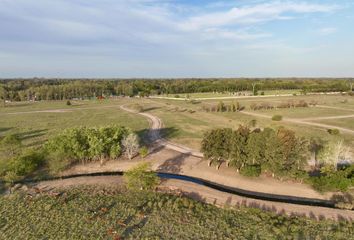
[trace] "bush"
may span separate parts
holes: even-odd
[[[344,192],[348,190],[350,186],[354,186],[354,165],[351,166],[341,170],[330,172],[324,175],[317,177],[312,177],[311,176],[310,181],[313,187],[317,190],[321,192],[330,191],[340,191]]]
[[[43,154],[39,152],[32,151],[28,151],[16,157],[11,160],[10,161],[7,171],[9,174],[9,172],[13,175],[21,176],[25,176],[33,172],[39,168],[41,166],[45,159]]]
[[[149,152],[147,147],[145,146],[141,148],[140,147],[139,153],[142,158],[145,158],[148,154]]]
[[[80,161],[85,162],[93,160],[100,160],[102,164],[103,159],[110,158],[114,159],[120,156],[122,152],[122,139],[130,133],[130,130],[124,127],[116,126],[108,126],[110,127],[90,128],[82,127],[78,128],[68,129],[61,134],[49,140],[45,145],[45,149],[49,156],[49,160],[54,162],[49,164],[55,171],[64,168],[68,165]],[[61,164],[60,161],[64,161]]]
[[[71,164],[75,163],[75,161],[74,160],[67,157],[62,153],[56,152],[54,153],[48,154],[47,161],[50,173],[55,174],[56,174],[68,168]]]
[[[244,166],[244,167],[240,169],[240,174],[244,176],[252,177],[256,177],[260,176],[261,172],[261,166],[259,165],[248,165]]]
[[[331,198],[331,199],[335,204],[335,206],[342,209],[353,210],[354,210],[354,198],[350,193],[346,193],[344,194],[334,194]]]
[[[328,129],[327,132],[332,135],[339,135],[340,133],[341,132],[337,129]]]
[[[151,190],[155,188],[159,183],[159,179],[155,172],[151,172],[149,171],[149,167],[150,167],[148,163],[142,163],[127,171],[123,176],[129,190],[137,191],[138,190]]]
[[[281,121],[283,117],[280,115],[274,115],[272,118],[273,121]]]
[[[69,99],[66,103],[67,106],[71,106],[72,104],[70,100]]]

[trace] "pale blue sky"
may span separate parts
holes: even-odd
[[[335,1],[329,0],[280,1],[258,0],[228,0],[221,1],[179,0],[7,0],[0,0],[0,77],[186,77],[322,77],[354,77],[354,3],[350,0]]]

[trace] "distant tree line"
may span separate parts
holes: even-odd
[[[354,80],[350,78],[332,79],[318,79],[312,78],[304,79],[291,78],[279,79],[257,78],[259,79],[249,78],[211,79],[109,79],[49,79],[35,78],[33,79],[4,79],[0,80],[0,98],[3,100],[17,101],[34,100],[66,100],[76,98],[88,98],[117,95],[132,96],[138,95],[143,96],[165,94],[173,94],[203,92],[233,92],[250,91],[254,93],[260,90],[279,90],[296,89],[300,90],[305,94],[311,92],[351,91]]]

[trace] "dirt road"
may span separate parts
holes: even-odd
[[[203,157],[203,154],[198,151],[192,149],[169,141],[161,137],[160,133],[160,129],[162,129],[163,125],[162,120],[159,118],[151,114],[142,112],[137,112],[131,109],[130,109],[124,105],[123,104],[120,108],[131,113],[135,113],[141,115],[145,117],[149,120],[150,124],[149,139],[150,137],[151,141],[155,143],[155,145],[159,146],[163,146],[167,148],[184,154],[188,154],[197,157]]]
[[[187,196],[199,201],[216,205],[220,207],[229,206],[245,206],[259,208],[268,211],[275,212],[279,214],[285,214],[290,216],[294,215],[310,217],[316,219],[321,219],[325,218],[334,220],[343,219],[350,221],[354,221],[354,212],[352,211],[327,208],[310,206],[304,206],[300,205],[274,202],[246,198],[223,192],[193,183],[174,179],[169,179],[161,182],[159,189],[170,192],[171,191],[182,191]],[[48,181],[44,181],[37,184],[34,186],[43,191],[54,191],[58,189],[66,189],[83,185],[115,187],[118,188],[122,186],[123,180],[121,176],[97,176],[95,177],[81,177],[70,179]]]

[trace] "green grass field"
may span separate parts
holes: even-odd
[[[5,196],[0,196],[0,239],[137,239],[270,239],[352,239],[354,232],[354,223],[344,222],[338,223],[326,220],[318,221],[307,218],[282,216],[256,209],[240,207],[220,209],[211,205],[205,204],[183,197],[150,192],[129,193],[90,188],[88,189],[72,189],[58,196],[43,194],[32,198],[28,196],[17,194]]]
[[[297,134],[308,138],[317,137],[329,141],[344,139],[348,145],[354,147],[354,139],[353,135],[342,133],[338,136],[333,136],[327,133],[325,128],[316,127],[285,122],[276,122],[266,118],[250,116],[240,113],[214,113],[202,111],[202,106],[218,105],[219,100],[210,100],[197,102],[162,99],[142,99],[128,98],[124,99],[96,101],[72,101],[73,105],[68,107],[64,101],[7,104],[6,108],[0,108],[0,136],[9,133],[20,133],[26,146],[39,145],[51,136],[55,135],[64,129],[83,125],[88,126],[99,126],[113,124],[125,125],[140,133],[150,125],[144,117],[126,112],[118,108],[120,104],[133,104],[138,103],[144,106],[145,110],[161,118],[164,124],[164,133],[166,137],[178,143],[199,149],[201,140],[205,131],[217,127],[227,127],[236,128],[241,124],[248,124],[252,119],[257,119],[257,126],[262,128],[267,127],[277,128],[283,126],[294,130]],[[334,107],[338,109],[319,107],[253,111],[268,116],[279,114],[285,117],[298,118],[323,117],[353,114],[354,98],[349,96],[331,95],[310,95],[304,96],[272,97],[230,100],[222,100],[226,105],[236,101],[246,107],[245,111],[250,111],[249,106],[253,103],[267,102],[275,104],[291,100],[317,101],[322,106]],[[353,122],[351,117],[346,119],[324,120],[313,121],[345,128],[353,129]],[[25,113],[31,111],[56,110],[60,112],[39,112]]]
[[[165,127],[175,129],[174,133],[169,136],[172,140],[182,144],[188,145],[196,149],[200,148],[200,144],[203,134],[206,130],[218,127],[227,127],[236,128],[241,124],[248,124],[251,120],[256,119],[258,127],[264,128],[265,127],[277,128],[283,126],[293,130],[299,135],[309,139],[313,137],[321,138],[326,141],[336,141],[342,139],[350,146],[354,147],[354,136],[346,133],[341,133],[338,137],[328,134],[327,129],[314,126],[303,125],[281,121],[276,122],[266,118],[250,116],[245,114],[236,112],[235,113],[229,112],[220,113],[212,112],[206,112],[202,110],[202,106],[218,105],[219,100],[213,100],[201,101],[194,103],[187,101],[180,101],[164,99],[142,100],[141,104],[152,113],[158,116],[163,120]],[[248,111],[270,116],[277,114],[281,114],[285,117],[300,118],[321,117],[343,115],[350,115],[354,113],[349,109],[333,109],[316,107],[306,108],[298,108],[254,111],[249,109],[250,104],[254,102],[261,102],[265,101],[270,102],[279,103],[283,101],[294,100],[298,101],[303,100],[310,101],[315,100],[322,104],[329,103],[335,107],[338,105],[342,106],[342,101],[346,100],[349,105],[354,101],[354,97],[340,96],[320,96],[274,97],[255,99],[238,99],[241,105],[246,107],[245,111]],[[340,119],[340,123],[332,122],[333,126],[351,128],[351,124],[350,119]],[[226,105],[236,101],[228,100],[222,100]],[[191,114],[190,110],[195,111]]]
[[[25,146],[36,146],[41,144],[49,138],[59,133],[67,128],[82,126],[94,127],[95,126],[103,126],[112,124],[123,125],[128,127],[135,131],[141,133],[149,127],[149,123],[144,117],[121,110],[118,106],[127,102],[124,100],[109,100],[105,101],[87,101],[73,102],[74,106],[66,106],[66,102],[62,101],[42,102],[18,104],[14,104],[0,109],[0,136],[11,133],[19,133]],[[58,112],[36,112],[34,111],[56,110],[54,109],[66,110]]]

